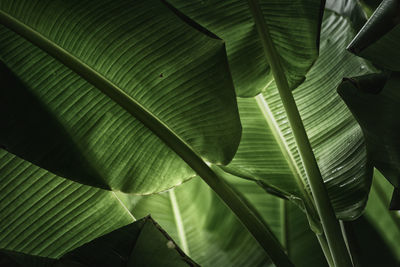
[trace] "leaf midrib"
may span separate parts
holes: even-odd
[[[32,28],[15,18],[0,10],[0,23],[15,32],[53,57],[87,81],[124,109],[130,114],[141,122],[156,135],[170,148],[182,158],[189,166],[193,167],[191,162],[195,161],[197,165],[202,165],[201,162],[208,168],[200,156],[177,134],[156,116],[120,88],[98,72],[63,48]]]
[[[280,149],[280,150],[289,166],[289,170],[290,169],[301,195],[307,210],[313,214],[311,214],[317,222],[318,218],[315,206],[309,194],[306,190],[306,186],[302,178],[301,172],[285,139],[280,128],[275,119],[271,110],[270,109],[268,104],[261,93],[255,97],[258,107],[262,113],[265,120],[267,124],[270,128],[273,135]]]
[[[188,245],[186,237],[186,233],[184,227],[182,218],[179,206],[176,197],[174,189],[169,190],[169,197],[173,212],[177,230],[181,246],[186,255],[190,256],[189,246]]]

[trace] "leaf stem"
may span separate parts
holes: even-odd
[[[324,234],[316,234],[316,236],[319,242],[321,248],[327,261],[329,266],[331,267],[335,267],[330,250],[327,242],[326,237]]]
[[[175,221],[180,242],[183,251],[184,251],[186,255],[190,257],[189,248],[186,238],[186,235],[183,223],[182,224],[182,219],[178,203],[176,199],[175,193],[174,189],[170,189],[172,190],[169,190],[169,197],[173,211]]]
[[[261,9],[257,0],[247,0],[256,25],[266,57],[270,65],[273,76],[275,81],[293,133],[301,157],[304,165],[316,206],[327,240],[336,267],[343,267],[352,266],[350,258],[345,245],[339,224],[332,207],[319,169],[315,158],[294,98],[287,81],[281,61],[280,57],[276,50],[269,32],[268,27],[263,17]]]
[[[123,108],[129,113],[140,121],[155,134],[187,163],[217,194],[234,213],[242,223],[249,231],[277,266],[288,267],[294,266],[271,231],[267,228],[245,203],[241,200],[224,180],[217,175],[189,145],[177,135],[165,124],[134,99],[128,95],[121,89],[89,66],[67,51],[33,29],[6,13],[0,10],[0,23],[17,33],[52,56],[93,85]]]

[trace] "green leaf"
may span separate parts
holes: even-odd
[[[67,266],[71,262],[77,262],[89,267],[102,266],[106,267],[111,266],[177,266],[198,266],[180,250],[175,243],[156,222],[149,217],[147,217],[131,224],[116,230],[106,235],[100,237],[62,256],[60,262]]]
[[[400,41],[400,16],[398,11],[400,7],[398,0],[384,0],[375,11],[361,30],[349,45],[347,49],[357,55],[372,61],[372,62],[381,67],[396,71],[400,71],[400,51],[398,48],[398,44]]]
[[[131,212],[138,218],[145,216],[149,214],[167,231],[188,256],[192,258],[202,266],[268,266],[272,264],[262,249],[241,224],[234,215],[208,186],[200,179],[197,177],[167,192],[154,195],[139,197],[125,195],[125,200],[122,198]]]
[[[57,260],[7,251],[0,251],[1,260],[11,260],[20,266],[29,267],[43,267],[52,266],[56,267],[69,266],[103,267],[118,266],[198,266],[179,249],[171,238],[150,217],[147,217],[109,233],[83,245],[67,253]]]
[[[319,245],[315,234],[310,229],[308,220],[303,211],[296,205],[288,201],[269,194],[265,194],[265,191],[253,181],[238,178],[228,174],[223,175],[231,185],[243,195],[247,199],[249,203],[269,226],[285,248],[294,265],[299,267],[316,266],[327,266],[327,262]]]
[[[382,1],[383,0],[359,0],[360,4],[363,8],[363,9],[369,18],[370,17]]]
[[[367,205],[365,211],[365,217],[376,230],[384,241],[386,245],[394,256],[398,264],[400,263],[400,252],[398,244],[398,240],[400,240],[400,215],[398,211],[390,211],[386,208],[390,202],[391,192],[391,185],[387,182],[379,171],[375,170],[374,175],[373,184]]]
[[[322,24],[320,56],[306,77],[306,81],[293,92],[297,104],[335,211],[338,218],[354,219],[359,216],[365,206],[372,176],[372,168],[366,163],[366,150],[361,130],[350,112],[337,94],[336,89],[343,77],[351,73],[359,74],[371,72],[373,68],[366,61],[351,55],[344,49],[346,45],[354,36],[354,26],[348,18],[349,11],[341,15],[326,9],[324,20]],[[318,218],[314,209],[308,182],[279,96],[274,84],[270,84],[263,93],[254,98],[244,99],[238,99],[239,108],[243,127],[242,139],[238,151],[233,160],[224,170],[238,176],[257,181],[268,192],[273,191],[292,200],[301,206],[304,205],[308,212],[314,228],[318,232]]]
[[[352,78],[344,80],[338,89],[339,93],[362,127],[367,144],[369,158],[373,164],[398,191],[400,187],[400,165],[399,161],[400,155],[400,141],[399,137],[400,123],[398,116],[400,112],[400,73],[393,73],[388,77],[384,74],[375,74]],[[400,209],[399,196],[395,189],[391,206],[394,209]]]
[[[386,209],[390,201],[391,186],[377,170],[374,170],[374,177],[367,205],[363,216],[354,221],[349,222],[345,222],[346,235],[348,237],[350,249],[354,259],[355,266],[399,266],[400,262],[400,251],[398,245],[398,241],[400,237],[400,214],[396,211],[390,211]]]
[[[10,251],[0,249],[0,266],[9,267],[53,267],[56,260],[54,259],[37,256],[29,255],[27,254]]]
[[[206,1],[198,0],[194,1],[176,0],[168,1],[184,14],[221,38],[226,42],[229,63],[236,90],[238,96],[254,96],[259,93],[272,78],[270,68],[264,57],[262,45],[247,3],[241,0],[219,1]],[[266,21],[270,29],[273,40],[283,61],[285,72],[291,88],[297,87],[304,79],[306,74],[318,56],[319,34],[323,9],[325,1],[319,0],[299,0],[295,1],[287,0],[272,1],[261,0],[260,4]]]
[[[200,179],[196,178],[167,192],[152,196],[136,197],[124,195],[127,205],[134,215],[140,217],[150,214],[158,221],[163,228],[167,230],[185,252],[203,266],[270,266],[271,262],[266,257],[251,237],[244,230],[231,211],[230,212],[211,190],[205,186]],[[261,188],[251,181],[225,176],[231,185],[243,195],[251,206],[258,212],[286,248],[295,266],[326,266],[326,262],[314,234],[310,231],[306,217],[299,209],[288,202],[265,193]],[[285,202],[289,205],[283,206]]]
[[[20,1],[1,1],[0,55],[5,64],[24,86],[27,93],[20,96],[33,95],[29,102],[50,114],[64,133],[60,138],[69,139],[61,150],[73,143],[67,156],[60,156],[55,148],[43,141],[47,132],[57,132],[51,123],[43,129],[28,129],[42,133],[31,135],[14,135],[13,130],[6,128],[7,134],[14,143],[9,146],[1,140],[9,151],[19,144],[30,144],[40,142],[40,152],[28,151],[15,151],[18,155],[35,163],[43,162],[43,157],[52,158],[55,168],[61,165],[73,165],[72,162],[60,163],[78,153],[83,157],[80,165],[87,168],[69,171],[57,169],[56,173],[74,180],[88,183],[86,174],[96,175],[89,183],[127,192],[146,194],[161,191],[181,183],[195,174],[185,162],[191,161],[187,154],[198,154],[209,162],[227,164],[233,157],[240,139],[241,130],[232,80],[230,75],[223,41],[198,30],[192,21],[182,20],[169,5],[159,1],[98,1],[95,5],[90,1],[66,1],[18,0]],[[21,118],[30,109],[18,106],[16,117]],[[4,87],[5,93],[12,91],[12,87]],[[33,160],[25,154],[36,156]],[[44,138],[35,139],[38,134]]]
[[[107,191],[83,185],[61,178],[13,155],[4,150],[0,149],[0,236],[0,248],[8,250],[47,257],[58,257],[70,250],[97,237],[133,221],[133,217],[121,203],[114,193]]]

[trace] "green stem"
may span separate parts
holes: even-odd
[[[283,229],[281,232],[281,238],[283,246],[286,250],[287,255],[290,257],[289,237],[290,233],[289,232],[288,219],[289,221],[288,214],[288,207],[287,200],[281,199],[280,198],[281,216],[280,220],[283,228]]]
[[[17,33],[52,56],[93,85],[123,108],[129,113],[140,121],[155,134],[184,160],[217,194],[234,213],[259,243],[269,256],[274,263],[278,266],[293,266],[288,257],[275,237],[272,233],[240,198],[235,193],[226,182],[216,175],[197,153],[166,125],[133,98],[128,95],[120,88],[107,79],[99,73],[70,53],[33,29],[11,16],[0,10],[0,23]]]
[[[327,261],[329,266],[331,267],[335,267],[330,250],[327,242],[326,237],[324,234],[316,234],[318,240],[321,248]]]
[[[275,81],[293,133],[301,157],[304,165],[316,206],[327,240],[336,267],[343,267],[352,266],[351,260],[342,236],[340,226],[330,202],[325,186],[308,138],[301,118],[292,93],[290,89],[284,72],[279,54],[277,52],[264,19],[261,9],[257,0],[248,0],[249,6],[255,22],[264,50],[267,59],[270,65],[273,76]]]

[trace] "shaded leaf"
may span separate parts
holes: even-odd
[[[332,11],[326,10],[321,33],[321,54],[307,75],[306,81],[294,91],[294,96],[302,118],[330,197],[338,218],[354,219],[359,216],[365,206],[372,176],[372,167],[367,165],[366,150],[361,130],[355,119],[337,94],[336,89],[343,77],[351,73],[358,74],[368,73],[374,70],[365,60],[356,57],[345,51],[345,47],[355,34],[353,23],[347,18],[352,11],[347,11],[342,15]],[[257,181],[267,191],[272,189],[306,209],[311,220],[312,226],[316,232],[320,230],[319,220],[314,209],[311,194],[305,172],[285,113],[276,86],[272,83],[264,92],[255,98],[238,100],[239,107],[243,130],[242,138],[238,151],[233,160],[224,170],[238,176]],[[348,6],[357,9],[358,5]]]
[[[188,255],[202,266],[270,266],[272,264],[262,249],[242,225],[235,216],[216,195],[200,178],[197,177],[167,192],[149,196],[137,197],[125,195],[127,206],[136,217],[141,217],[151,214],[157,221],[172,237],[183,250]]]
[[[166,233],[151,218],[147,217],[109,233],[83,245],[64,255],[59,259],[53,259],[8,251],[0,251],[0,260],[7,261],[7,264],[15,264],[15,266],[28,267],[61,267],[65,266],[84,267],[135,266],[198,266],[180,250]]]
[[[132,216],[121,203],[114,193],[73,182],[59,177],[17,157],[1,149],[0,154],[0,248],[8,250],[47,257],[58,257],[70,250],[97,237],[133,221]]]
[[[400,266],[400,250],[398,244],[400,237],[400,214],[396,211],[388,211],[387,207],[390,201],[391,191],[391,186],[377,170],[375,170],[373,182],[367,205],[363,216],[354,221],[349,222],[345,222],[346,233],[348,237],[351,252],[354,257],[355,266]]]
[[[345,79],[337,90],[358,121],[363,130],[364,135],[366,139],[369,158],[371,162],[385,177],[395,188],[400,188],[400,140],[399,136],[400,124],[398,117],[400,113],[400,75],[397,73],[392,73],[388,79],[386,74],[376,74]],[[400,207],[395,205],[397,202],[393,201],[392,209],[399,209]],[[399,196],[394,193],[394,200]]]
[[[259,93],[272,78],[270,68],[265,59],[263,49],[247,2],[238,0],[222,1],[202,1],[168,0],[171,4],[187,16],[218,36],[226,42],[229,63],[238,96],[254,96]],[[295,88],[303,81],[308,70],[318,56],[319,34],[325,0],[300,0],[292,1],[288,0],[282,1],[261,0],[260,5],[269,28],[274,42],[282,59],[290,87]]]
[[[270,227],[279,239],[281,243],[285,248],[294,265],[299,267],[318,266],[328,266],[315,234],[311,231],[307,217],[301,209],[296,205],[286,200],[278,198],[270,194],[265,194],[265,191],[253,181],[242,179],[228,175],[224,175],[231,185],[243,195],[262,218]]]
[[[53,267],[56,260],[54,259],[37,256],[30,255],[11,251],[4,250],[0,249],[0,266],[5,267]]]
[[[140,217],[150,213],[171,235],[185,251],[190,256],[203,266],[271,266],[272,264],[250,236],[246,232],[231,212],[223,204],[210,189],[205,186],[200,179],[196,178],[168,192],[152,196],[136,197],[125,195],[128,206],[136,216]],[[296,266],[325,266],[326,263],[315,236],[310,230],[306,217],[297,207],[290,205],[286,212],[283,207],[284,201],[266,193],[254,182],[236,178],[232,176],[225,175],[231,185],[242,195],[261,218],[266,221],[276,236],[289,251],[289,256]],[[313,263],[318,265],[308,265]]]
[[[198,266],[179,249],[171,238],[162,230],[158,224],[149,217],[146,217],[131,224],[123,227],[96,239],[62,256],[60,262],[67,265],[71,262],[77,262],[89,267],[102,266],[106,267],[111,266]]]
[[[381,67],[396,71],[400,71],[400,51],[398,48],[398,44],[400,41],[400,3],[396,0],[384,0],[379,6],[361,30],[348,46],[348,50],[360,56],[372,61],[372,62]]]
[[[223,41],[199,31],[192,26],[193,22],[183,21],[165,4],[159,1],[115,1],[105,0],[96,2],[88,1],[28,1],[0,1],[2,25],[0,29],[0,55],[5,64],[24,86],[27,92],[20,97],[34,96],[28,101],[51,114],[65,134],[59,137],[71,139],[63,146],[74,143],[68,156],[60,156],[51,152],[58,149],[44,142],[40,142],[41,152],[36,154],[32,151],[15,151],[22,157],[37,163],[43,162],[43,156],[53,158],[52,169],[60,166],[59,162],[72,157],[76,148],[83,159],[81,166],[87,166],[87,170],[56,170],[63,177],[87,183],[86,173],[95,171],[97,176],[90,184],[105,184],[112,189],[143,194],[157,192],[181,183],[195,174],[176,153],[176,141],[187,150],[192,149],[206,160],[215,163],[228,163],[236,151],[241,131],[233,86],[229,70]],[[15,136],[10,150],[18,144],[32,144],[43,140],[44,136],[40,134]],[[50,123],[42,132],[57,132]],[[24,114],[28,108],[18,108],[17,112]],[[14,89],[4,85],[5,93]],[[27,40],[13,32],[9,28],[24,36]],[[11,130],[7,136],[14,136]],[[63,165],[73,165],[71,161]],[[39,135],[42,139],[32,138]],[[34,128],[28,131],[38,131]]]

